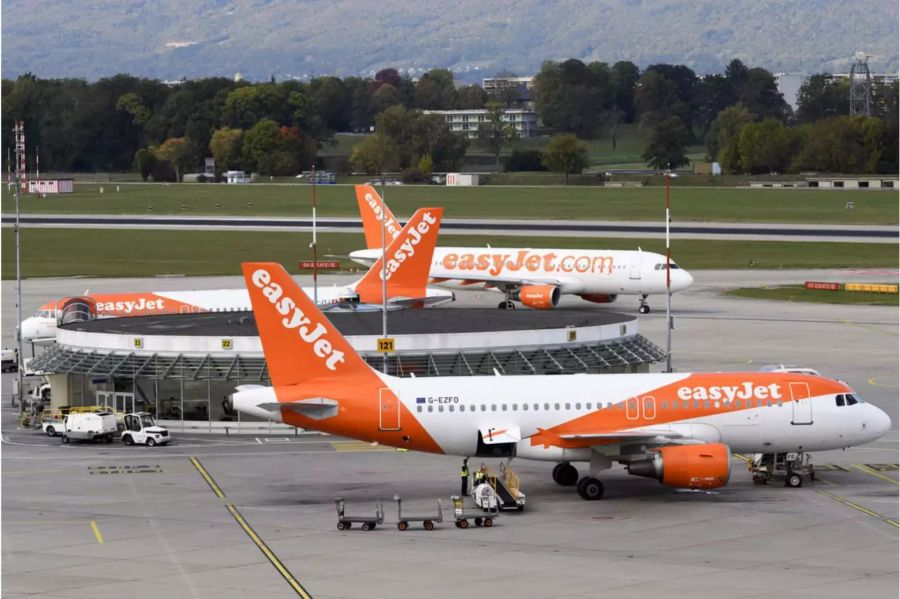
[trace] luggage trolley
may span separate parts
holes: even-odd
[[[334,499],[338,518],[337,528],[342,531],[350,529],[353,523],[362,523],[361,527],[363,531],[368,531],[373,529],[379,524],[383,524],[384,520],[383,504],[380,501],[376,504],[374,516],[352,515],[346,515],[344,498],[339,497]]]
[[[803,476],[811,481],[815,481],[815,473],[810,454],[802,452],[790,452],[778,454],[755,454],[748,465],[754,484],[766,484],[769,480],[778,479],[783,479],[786,487],[801,487],[803,482]]]
[[[424,529],[429,531],[434,529],[434,522],[442,523],[442,506],[440,498],[437,501],[437,514],[424,516],[422,515],[414,516],[404,515],[402,512],[402,500],[399,495],[395,495],[393,499],[397,502],[398,516],[398,521],[397,526],[400,531],[404,531],[408,529],[410,522],[422,522]]]
[[[453,500],[455,524],[457,528],[465,529],[469,527],[469,519],[471,518],[476,526],[493,527],[493,522],[499,515],[497,504],[492,507],[467,512],[464,507],[464,502],[462,497],[453,495],[450,500]]]

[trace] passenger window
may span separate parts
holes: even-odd
[[[740,409],[742,404],[740,399],[736,399],[738,400],[734,400],[733,404],[732,404],[734,408]]]
[[[513,411],[517,411],[518,407],[517,408],[517,404],[511,404],[511,407]]]
[[[700,408],[700,404],[701,404],[700,400],[695,400],[694,403],[694,408],[696,409]]]
[[[438,411],[441,412],[445,411],[444,410],[442,405],[439,405],[438,407]]]
[[[591,410],[593,405],[591,402],[587,402],[585,405],[585,406],[587,410]]]
[[[616,404],[618,409],[620,410],[624,409],[624,402],[620,402]]]
[[[533,408],[535,411],[539,411],[540,407],[539,404],[535,403],[533,406]]]
[[[575,404],[575,408],[579,410],[581,409],[581,404],[582,403],[578,402]]]
[[[448,410],[451,412],[455,411],[454,410],[454,406],[453,405],[449,405],[451,406],[448,406]]]
[[[421,413],[423,411],[422,408],[424,408],[420,405],[418,406],[417,407],[417,412]]]
[[[465,410],[465,405],[460,405],[460,412],[464,412]]]
[[[492,404],[491,407],[491,411],[497,411],[497,406],[496,404]]]
[[[661,409],[663,410],[667,409],[668,406],[667,401],[663,400],[661,403]]]
[[[549,403],[545,403],[544,405],[544,409],[549,411],[550,407],[550,405]]]
[[[502,411],[506,411],[507,409],[507,404],[502,404],[501,409]]]
[[[709,409],[711,406],[711,402],[708,400],[707,399],[704,403],[704,407],[707,409]]]
[[[481,404],[481,410],[482,412],[486,411],[486,406],[485,404]]]
[[[433,412],[433,406],[429,405],[428,408],[428,412]]]
[[[527,403],[524,403],[522,409],[524,410],[522,411],[527,411],[529,408]]]
[[[572,409],[571,408],[571,404],[570,403],[566,403],[565,405],[565,409],[568,410]]]
[[[560,405],[559,403],[555,403],[554,405],[554,409],[556,410],[560,410]]]

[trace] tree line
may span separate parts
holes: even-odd
[[[369,172],[404,170],[420,174],[458,169],[463,163],[470,141],[451,132],[443,117],[425,110],[488,108],[488,117],[478,130],[478,137],[498,160],[503,146],[516,139],[515,132],[501,119],[502,109],[519,105],[519,90],[509,85],[490,96],[478,85],[457,86],[450,71],[435,68],[416,81],[388,67],[370,78],[317,77],[308,82],[294,81],[253,83],[222,78],[187,80],[176,85],[123,74],[89,83],[79,79],[42,79],[29,75],[2,82],[3,147],[12,148],[12,122],[24,119],[30,156],[38,146],[43,170],[113,172],[133,169],[154,180],[179,179],[184,172],[200,169],[206,156],[214,156],[218,170],[242,169],[263,174],[290,175],[309,169],[335,140],[336,132],[375,132],[355,146],[347,168]],[[723,73],[700,76],[684,65],[655,64],[641,71],[633,62],[601,63],[572,60],[546,62],[533,79],[533,107],[549,131],[569,135],[538,156],[518,156],[517,164],[579,172],[586,166],[586,149],[580,140],[607,138],[615,149],[618,125],[636,123],[646,132],[645,161],[654,168],[677,167],[687,164],[686,147],[704,142],[710,159],[719,161],[728,173],[814,170],[844,172],[897,172],[897,83],[874,86],[871,118],[845,116],[849,105],[849,83],[823,75],[811,76],[801,88],[797,113],[785,103],[770,72],[733,60]]]

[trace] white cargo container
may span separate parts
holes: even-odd
[[[107,443],[111,443],[117,431],[117,424],[115,415],[111,412],[92,412],[90,413],[71,413],[66,416],[64,423],[65,429],[62,438],[63,443],[67,443],[72,439],[92,441],[101,440]]]

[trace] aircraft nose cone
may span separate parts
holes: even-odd
[[[871,405],[873,411],[873,415],[871,419],[871,432],[879,437],[891,430],[892,423],[890,417],[882,410]]]
[[[21,322],[20,327],[20,334],[23,341],[29,341],[35,338],[38,333],[38,325],[35,318],[31,317]]]
[[[686,289],[691,286],[693,282],[693,278],[691,274],[684,270],[673,270],[673,286],[677,292]]]

